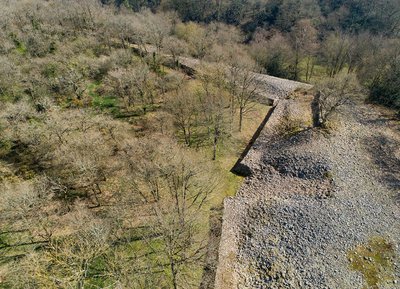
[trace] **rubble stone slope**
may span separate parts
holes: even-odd
[[[381,237],[394,246],[395,254],[399,257],[400,223],[399,197],[400,181],[400,137],[399,124],[388,118],[371,106],[359,104],[343,109],[340,123],[330,135],[320,130],[309,129],[292,136],[278,137],[269,126],[265,129],[243,161],[251,173],[245,180],[236,197],[226,200],[224,220],[220,249],[220,257],[215,288],[362,288],[366,285],[364,276],[359,272],[350,268],[349,251],[377,236]],[[380,280],[379,288],[399,288],[400,269],[398,259],[389,269],[392,277],[386,280]]]

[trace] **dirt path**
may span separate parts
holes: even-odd
[[[248,177],[235,198],[227,200],[225,204],[227,213],[224,219],[229,228],[224,230],[230,234],[231,244],[222,236],[222,246],[230,245],[231,250],[220,249],[220,263],[216,288],[363,288],[367,285],[377,288],[400,288],[399,256],[400,226],[399,194],[400,186],[400,125],[382,110],[366,105],[354,105],[344,109],[342,119],[331,135],[311,128],[293,136],[275,138],[268,131],[259,137],[254,148],[244,160],[252,174]]]

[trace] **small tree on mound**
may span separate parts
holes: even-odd
[[[312,104],[313,118],[314,126],[320,127],[325,125],[327,121],[338,108],[361,96],[362,94],[362,90],[355,75],[353,74],[348,74],[343,76],[341,75],[334,78],[327,78],[319,82],[316,86],[316,93]]]

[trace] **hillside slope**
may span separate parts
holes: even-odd
[[[400,124],[375,107],[360,104],[344,108],[342,121],[337,121],[335,129],[330,133],[309,129],[293,135],[280,136],[277,122],[268,124],[243,161],[251,172],[235,197],[225,200],[225,212],[220,253],[220,262],[217,274],[216,288],[362,288],[366,285],[382,288],[399,288],[398,280],[400,276],[398,243],[400,235],[399,217],[400,157]],[[296,115],[296,101],[286,104],[291,114]]]

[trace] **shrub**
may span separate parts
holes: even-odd
[[[400,57],[396,61],[390,64],[390,68],[379,78],[371,84],[370,89],[370,99],[375,102],[383,104],[387,106],[395,108],[400,110]]]

